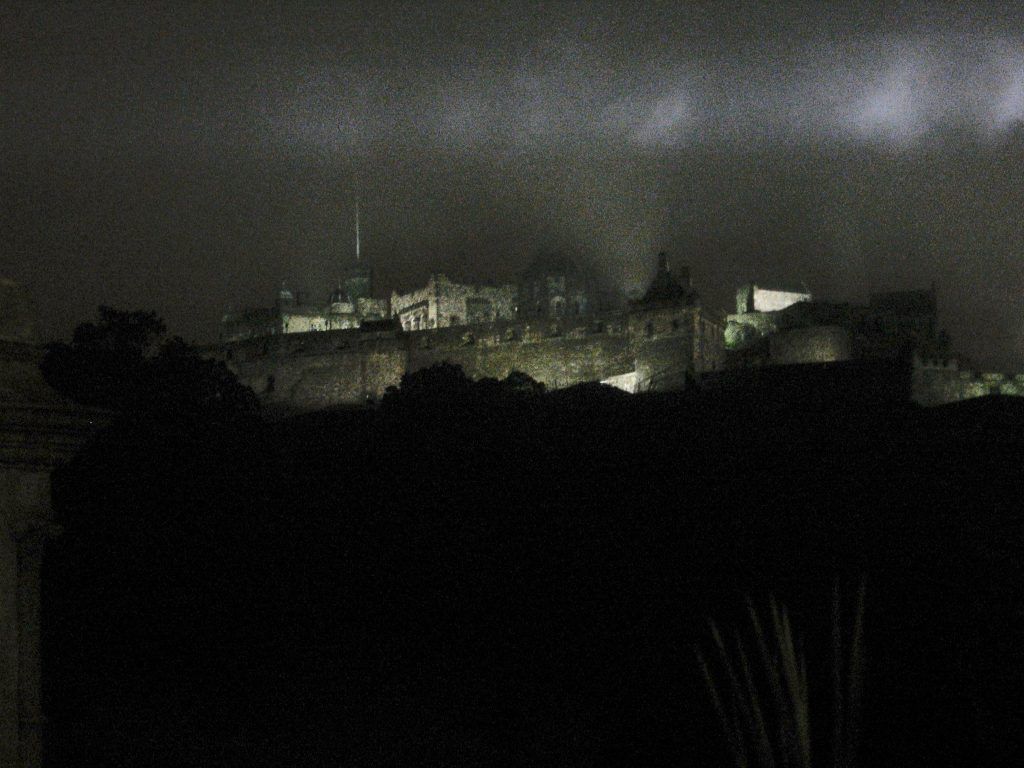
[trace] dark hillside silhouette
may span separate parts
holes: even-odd
[[[830,597],[836,584],[848,595],[866,578],[865,681],[860,763],[873,766],[1013,765],[1024,749],[1016,714],[1024,709],[1024,619],[1019,611],[1024,413],[997,399],[928,411],[901,405],[845,405],[839,389],[830,407],[771,404],[706,392],[634,397],[600,386],[545,393],[521,377],[474,383],[447,365],[412,375],[375,410],[338,411],[208,430],[202,439],[98,442],[58,475],[54,496],[66,533],[49,547],[45,578],[44,641],[50,765],[111,764],[296,765],[726,765],[730,759],[693,651],[708,638],[708,618],[728,627],[743,623],[748,599],[765,606],[770,594],[785,603],[806,645],[814,732],[829,738]],[[154,414],[149,434],[178,433]]]

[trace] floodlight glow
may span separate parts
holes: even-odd
[[[902,142],[920,133],[926,128],[923,111],[923,101],[925,97],[923,79],[917,69],[903,64],[894,68],[878,83],[852,105],[846,116],[848,126],[858,137],[868,140],[891,140]]]
[[[995,127],[1000,130],[1004,130],[1024,121],[1024,66],[1022,66],[1010,80],[998,97],[992,116]]]

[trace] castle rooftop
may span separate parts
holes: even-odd
[[[666,254],[661,252],[658,256],[657,270],[648,288],[641,300],[640,304],[650,304],[666,302],[694,302],[697,298],[697,294],[691,290],[688,270],[684,270],[683,274],[686,285],[684,286],[670,271]]]

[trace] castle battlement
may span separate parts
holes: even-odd
[[[673,274],[663,253],[645,297],[616,310],[597,302],[592,282],[566,258],[540,257],[512,285],[486,286],[458,283],[439,273],[431,276],[424,287],[383,300],[369,298],[370,274],[366,269],[333,293],[331,307],[355,308],[355,313],[324,313],[282,288],[276,308],[227,317],[221,344],[207,351],[225,362],[267,402],[312,409],[336,405],[361,405],[379,399],[387,388],[399,384],[403,375],[442,361],[460,365],[472,378],[503,378],[518,370],[554,389],[597,380],[632,390],[678,389],[696,377],[730,367],[736,376],[748,368],[883,361],[899,362],[910,374],[913,401],[931,406],[989,394],[1024,395],[1024,374],[965,371],[949,352],[949,337],[937,330],[935,289],[872,294],[866,306],[815,300],[808,291],[767,289],[750,282],[737,291],[737,313],[726,315],[703,309],[685,269]]]
[[[208,349],[208,353],[225,361],[265,402],[300,409],[314,409],[338,405],[361,405],[380,399],[388,387],[399,385],[402,375],[443,361],[459,365],[473,378],[504,378],[516,370],[554,389],[587,382],[610,381],[620,386],[669,389],[682,386],[689,376],[722,367],[722,320],[700,308],[690,290],[675,300],[633,304],[628,309],[582,314],[541,313],[476,323],[412,329],[403,328],[396,317],[355,328],[275,334],[229,340]]]
[[[395,325],[388,329],[369,330],[365,327],[283,334],[236,340],[208,347],[207,352],[228,361],[238,362],[276,356],[311,355],[371,348],[424,349],[470,346],[493,347],[515,344],[536,344],[552,338],[583,338],[598,335],[625,337],[630,333],[629,314],[622,311],[589,318],[552,318],[533,321],[501,320],[484,323],[407,331]],[[680,331],[670,321],[657,324],[656,336],[660,337]]]

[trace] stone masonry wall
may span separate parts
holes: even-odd
[[[516,288],[511,285],[499,286],[477,286],[451,282],[444,276],[437,276],[438,316],[440,325],[470,324],[474,322],[487,322],[497,320],[511,320],[515,318]],[[473,317],[474,311],[471,305],[475,303],[478,307],[487,307],[480,316]]]
[[[514,320],[516,315],[516,287],[512,285],[494,286],[480,286],[453,282],[444,275],[431,276],[425,287],[406,294],[393,293],[391,300],[391,314],[399,318],[405,330],[416,330],[457,326],[500,320]]]
[[[390,301],[390,312],[392,317],[399,317],[404,323],[407,310],[418,307],[423,307],[423,317],[426,321],[428,327],[438,327],[437,310],[436,287],[434,279],[432,276],[425,287],[403,294],[393,292]]]
[[[389,386],[397,386],[405,372],[418,370],[445,360],[459,365],[473,378],[503,378],[516,369],[555,389],[639,371],[651,389],[681,387],[688,371],[713,367],[715,326],[704,318],[699,309],[678,308],[589,318],[540,319],[532,322],[502,321],[479,326],[443,328],[410,333],[395,331],[366,332],[355,330],[286,335],[228,345],[216,353],[268,404],[308,410],[340,405],[363,405],[368,398],[379,399]],[[701,331],[711,339],[702,347],[695,341]]]
[[[1009,374],[990,372],[981,373],[969,370],[960,370],[956,360],[927,360],[915,359],[912,380],[914,401],[925,406],[937,405],[989,395],[1024,396],[1024,374]]]
[[[773,364],[811,363],[834,362],[848,360],[852,358],[850,335],[843,327],[832,325],[822,325],[802,328],[794,328],[780,332],[769,337],[769,353]]]

